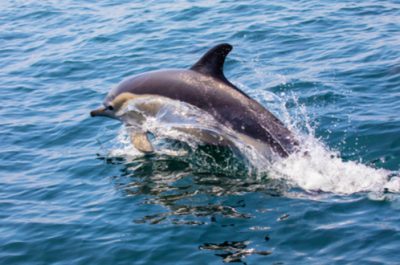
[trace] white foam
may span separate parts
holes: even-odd
[[[273,173],[269,175],[273,178],[283,178],[293,185],[308,191],[318,191],[329,192],[337,194],[349,194],[361,192],[382,192],[386,189],[392,192],[400,192],[399,178],[388,179],[392,172],[384,169],[376,169],[358,162],[352,161],[344,161],[339,157],[337,153],[330,151],[322,144],[314,138],[308,137],[308,139],[302,142],[303,147],[302,150],[307,151],[307,154],[300,152],[293,154],[287,158],[276,162],[271,168]]]

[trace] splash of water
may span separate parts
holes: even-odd
[[[281,109],[285,121],[291,130],[297,133],[301,143],[301,151],[290,156],[286,159],[278,161],[271,168],[272,172],[271,177],[284,179],[296,186],[308,191],[317,191],[328,192],[336,194],[351,194],[361,192],[369,192],[382,193],[387,191],[396,193],[400,192],[400,178],[396,176],[396,173],[388,170],[371,167],[357,161],[346,161],[341,158],[339,153],[330,149],[319,139],[315,137],[315,132],[305,106],[299,104],[297,96],[291,95],[290,97],[296,107],[295,114],[291,116],[283,103]],[[303,134],[299,131],[301,127]]]
[[[142,130],[151,132],[157,155],[166,155],[174,157],[186,157],[195,150],[205,141],[219,140],[225,142],[236,154],[240,153],[241,158],[245,160],[249,176],[256,172],[259,179],[266,175],[268,179],[285,180],[290,186],[300,188],[306,191],[323,192],[338,194],[349,194],[361,192],[376,192],[381,193],[387,191],[396,193],[400,192],[400,178],[394,173],[384,169],[378,169],[353,161],[344,161],[337,152],[331,150],[315,137],[314,130],[305,107],[295,102],[297,107],[294,115],[289,113],[284,100],[273,100],[278,97],[271,92],[259,91],[252,96],[267,105],[274,101],[274,105],[271,109],[278,111],[278,115],[297,136],[300,141],[301,150],[284,159],[272,159],[244,141],[236,132],[220,124],[208,113],[188,104],[164,98],[155,98],[131,102],[120,114],[129,126],[119,134],[118,140],[122,147],[112,150],[111,156],[129,156],[134,159],[143,155],[130,145],[128,136],[130,128],[139,126]],[[202,153],[207,159],[199,160],[205,162],[201,166],[207,167],[211,161],[207,158],[208,154]],[[143,108],[143,103],[151,107],[151,114]],[[140,122],[136,120],[139,112],[141,117]],[[217,164],[222,161],[212,161]],[[230,171],[227,167],[222,169]]]
[[[350,194],[360,192],[382,192],[386,191],[395,192],[400,192],[400,178],[396,177],[389,178],[393,173],[384,169],[376,169],[358,162],[352,161],[343,161],[338,154],[330,150],[315,138],[310,135],[306,138],[302,140],[302,149],[306,150],[307,154],[300,153],[296,153],[283,160],[277,162],[271,166],[271,178],[277,178],[284,179],[293,185],[309,191],[318,191],[329,192],[337,194]]]

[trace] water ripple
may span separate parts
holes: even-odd
[[[349,263],[398,264],[399,226],[399,185],[400,156],[399,123],[400,51],[398,43],[400,7],[398,1],[283,1],[276,3],[254,0],[244,3],[181,0],[174,3],[163,1],[140,2],[107,0],[102,2],[69,0],[65,1],[0,1],[0,86],[2,90],[0,109],[0,153],[2,177],[0,181],[0,242],[2,247],[0,264],[127,264],[177,264],[221,264],[225,262],[240,262],[244,264],[345,264]],[[98,106],[109,89],[125,77],[145,71],[163,68],[189,68],[208,47],[220,42],[229,42],[235,46],[224,67],[227,77],[267,107],[300,134],[312,137],[317,143],[312,159],[293,158],[292,167],[280,166],[286,177],[273,178],[270,174],[258,174],[248,169],[248,159],[228,150],[202,146],[191,152],[189,146],[176,142],[158,143],[171,152],[142,157],[125,142],[118,122],[89,118],[89,110]],[[175,156],[180,149],[186,150],[188,155]]]

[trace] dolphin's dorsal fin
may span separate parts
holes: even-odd
[[[230,44],[224,43],[216,46],[212,48],[200,58],[200,60],[195,63],[190,69],[199,72],[203,74],[212,76],[213,77],[229,83],[225,77],[223,73],[223,67],[226,57],[233,48]]]
[[[226,79],[223,72],[223,68],[226,57],[233,48],[231,44],[225,43],[216,46],[212,48],[200,58],[200,60],[195,63],[190,69],[197,72],[214,77],[227,84],[232,88],[249,98],[249,96],[234,85]]]

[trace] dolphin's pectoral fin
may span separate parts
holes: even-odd
[[[131,141],[135,148],[141,152],[146,153],[146,154],[154,152],[154,149],[148,138],[148,136],[146,132],[133,132],[131,135]]]
[[[201,59],[193,65],[190,69],[204,74],[213,76],[213,77],[221,79],[223,81],[227,81],[223,73],[223,67],[226,57],[232,49],[232,45],[225,43],[224,44],[220,44],[214,47],[201,57]]]

